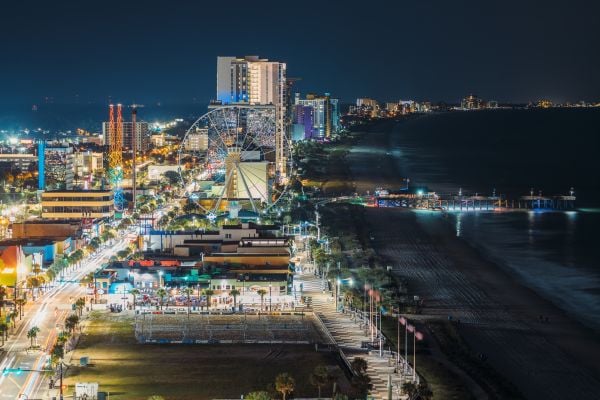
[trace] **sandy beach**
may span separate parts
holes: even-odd
[[[473,350],[484,355],[491,366],[515,385],[519,392],[527,399],[597,399],[600,392],[600,341],[598,334],[571,318],[559,308],[519,282],[501,266],[494,264],[456,235],[442,213],[410,211],[405,209],[368,209],[366,219],[370,222],[374,248],[408,284],[412,292],[424,298],[425,305],[421,319],[446,319],[450,316],[462,322],[457,326],[462,337]],[[348,159],[356,191],[360,193],[371,192],[378,186],[399,188],[402,176],[397,172],[396,162],[388,149],[391,129],[386,132],[371,132],[363,134],[351,150]]]

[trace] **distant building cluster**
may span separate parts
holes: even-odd
[[[426,113],[432,111],[431,103],[426,101],[422,102],[418,102],[413,100],[400,100],[393,102],[386,102],[382,107],[376,100],[369,98],[357,98],[356,105],[351,105],[349,108],[349,115],[361,117],[374,118],[393,118],[398,116],[416,113]]]
[[[494,109],[498,108],[498,102],[494,100],[490,100],[486,101],[477,96],[473,94],[469,94],[469,95],[462,99],[460,107],[461,110],[475,110],[490,109]]]
[[[151,145],[149,124],[146,122],[135,122],[135,128],[132,122],[124,121],[123,124],[123,149],[126,151],[130,151],[133,149],[134,133],[135,135],[136,150],[139,152],[145,152],[149,150]],[[106,121],[102,123],[102,132],[105,145],[110,146],[110,136],[108,132],[109,128],[109,122]]]
[[[311,93],[306,95],[305,99],[301,99],[300,93],[295,93],[294,104],[292,114],[292,140],[316,139],[321,140],[327,138],[338,132],[340,128],[339,121],[340,116],[339,111],[339,103],[338,99],[332,98],[329,92],[321,95]]]

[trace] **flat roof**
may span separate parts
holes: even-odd
[[[22,154],[6,153],[0,153],[0,158],[5,158],[9,159],[18,158],[23,158],[36,159],[39,158],[35,155],[27,153]]]
[[[275,257],[278,256],[290,256],[290,254],[286,252],[281,252],[283,253],[213,253],[209,255],[205,255],[205,257],[244,257],[265,256]]]
[[[112,193],[112,190],[92,189],[88,190],[47,190],[42,193],[42,195],[48,193],[52,194],[59,193],[107,193]]]
[[[81,223],[81,219],[77,220],[73,219],[60,219],[52,220],[42,219],[38,219],[36,220],[30,220],[19,222],[14,222],[11,224],[16,225],[20,225],[51,224],[59,224],[80,225]]]
[[[49,238],[41,237],[37,237],[35,238],[18,238],[8,239],[0,241],[0,247],[5,246],[21,245],[22,246],[34,246],[54,244],[55,242],[64,241],[70,237]]]

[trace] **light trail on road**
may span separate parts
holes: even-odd
[[[0,398],[20,399],[45,397],[47,393],[41,394],[43,381],[46,377],[43,370],[47,369],[48,358],[58,334],[57,327],[64,324],[64,320],[70,313],[73,299],[85,295],[85,289],[78,283],[85,275],[98,269],[101,265],[105,261],[128,244],[128,235],[119,240],[113,245],[88,258],[79,269],[73,271],[62,279],[70,282],[56,281],[54,286],[35,301],[26,309],[27,315],[21,322],[10,339],[11,343],[6,350],[6,354],[0,365],[0,370],[23,368],[22,373],[4,375],[0,375]],[[26,332],[34,326],[40,327],[42,335],[37,340],[42,343],[39,350],[29,351],[29,340]]]

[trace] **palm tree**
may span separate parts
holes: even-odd
[[[207,309],[210,309],[211,301],[211,296],[214,295],[214,291],[210,289],[205,289],[204,292],[204,294],[207,298]]]
[[[39,288],[40,284],[38,277],[33,276],[27,278],[27,287],[28,285],[31,289],[32,295],[35,300],[35,295],[34,290],[35,288]]]
[[[295,385],[295,380],[287,373],[282,373],[277,376],[275,382],[275,389],[282,394],[282,399],[285,400],[287,395],[293,392]]]
[[[351,381],[351,385],[353,389],[356,398],[365,398],[370,390],[371,390],[373,386],[370,377],[366,374],[357,374],[352,377]]]
[[[237,308],[237,296],[241,295],[240,294],[240,291],[236,289],[232,289],[230,292],[230,295],[233,296],[234,300],[234,312]]]
[[[54,280],[56,276],[56,270],[52,267],[51,267],[47,269],[45,273],[47,277],[49,282]]]
[[[63,331],[58,334],[57,339],[56,338],[57,343],[62,344],[66,343],[69,338],[71,335],[69,332]]]
[[[79,265],[83,259],[85,255],[82,249],[78,249],[71,255],[74,256],[74,263],[75,263]]]
[[[123,260],[127,258],[130,254],[130,250],[129,248],[125,248],[125,249],[118,251],[116,254],[118,258],[118,259]]]
[[[4,307],[4,300],[7,294],[7,291],[5,286],[0,285],[0,318],[2,315],[2,310]]]
[[[38,276],[41,271],[41,267],[40,264],[36,263],[35,262],[32,266],[32,271],[36,277]]]
[[[33,349],[34,345],[34,340],[38,339],[37,338],[37,334],[40,332],[40,328],[36,326],[33,326],[27,333],[27,338],[30,339],[31,346]]]
[[[4,346],[5,340],[6,339],[7,339],[8,330],[8,326],[5,321],[0,321],[0,335],[2,339],[2,346]]]
[[[254,391],[256,392],[251,392],[244,396],[244,399],[249,400],[271,400],[271,397],[267,391]]]
[[[156,291],[156,295],[160,298],[160,304],[161,310],[162,310],[164,298],[166,297],[167,293],[165,289],[164,288],[160,288]]]
[[[15,309],[13,309],[8,315],[8,317],[11,323],[13,328],[16,326],[16,318],[19,314],[17,310]]]
[[[402,385],[402,391],[406,394],[408,394],[409,398],[412,398],[417,392],[417,386],[412,382],[407,382]]]
[[[91,245],[97,249],[98,248],[99,248],[102,243],[101,244],[101,239],[99,237],[95,237],[90,240],[90,245]]]
[[[46,282],[47,282],[45,274],[44,274],[37,276],[37,277],[39,284],[38,293],[41,289],[42,293],[44,292]]]
[[[321,389],[329,380],[330,376],[327,369],[324,365],[317,365],[310,376],[310,383],[318,388],[318,398],[321,398]]]
[[[264,289],[259,289],[257,292],[259,295],[261,299],[261,312],[263,309],[264,301],[264,297],[267,293],[268,292]]]
[[[433,397],[433,393],[432,391],[427,384],[423,382],[418,385],[418,390],[419,397],[423,400],[429,400]]]
[[[65,327],[69,333],[71,333],[75,330],[79,323],[79,318],[80,317],[75,314],[71,315],[65,319]]]
[[[86,301],[85,298],[80,298],[76,300],[75,305],[79,312],[80,317],[81,316],[83,311],[83,309],[85,306]]]
[[[19,298],[15,300],[16,307],[17,306],[18,307],[20,311],[19,314],[21,318],[23,314],[23,306],[26,302],[27,301],[23,298]]]
[[[136,296],[140,295],[140,291],[136,288],[132,288],[129,293],[133,296],[133,308],[135,312],[136,299]]]
[[[186,295],[187,297],[188,314],[189,316],[190,311],[190,307],[191,303],[190,299],[190,295],[193,294],[193,289],[188,287],[186,287],[182,289],[182,293]]]
[[[61,344],[57,342],[52,349],[51,354],[51,359],[53,364],[56,364],[60,362],[64,356],[64,344]]]
[[[367,370],[367,366],[368,366],[367,362],[364,358],[358,357],[356,357],[351,363],[351,367],[353,371],[357,374],[365,374]]]

